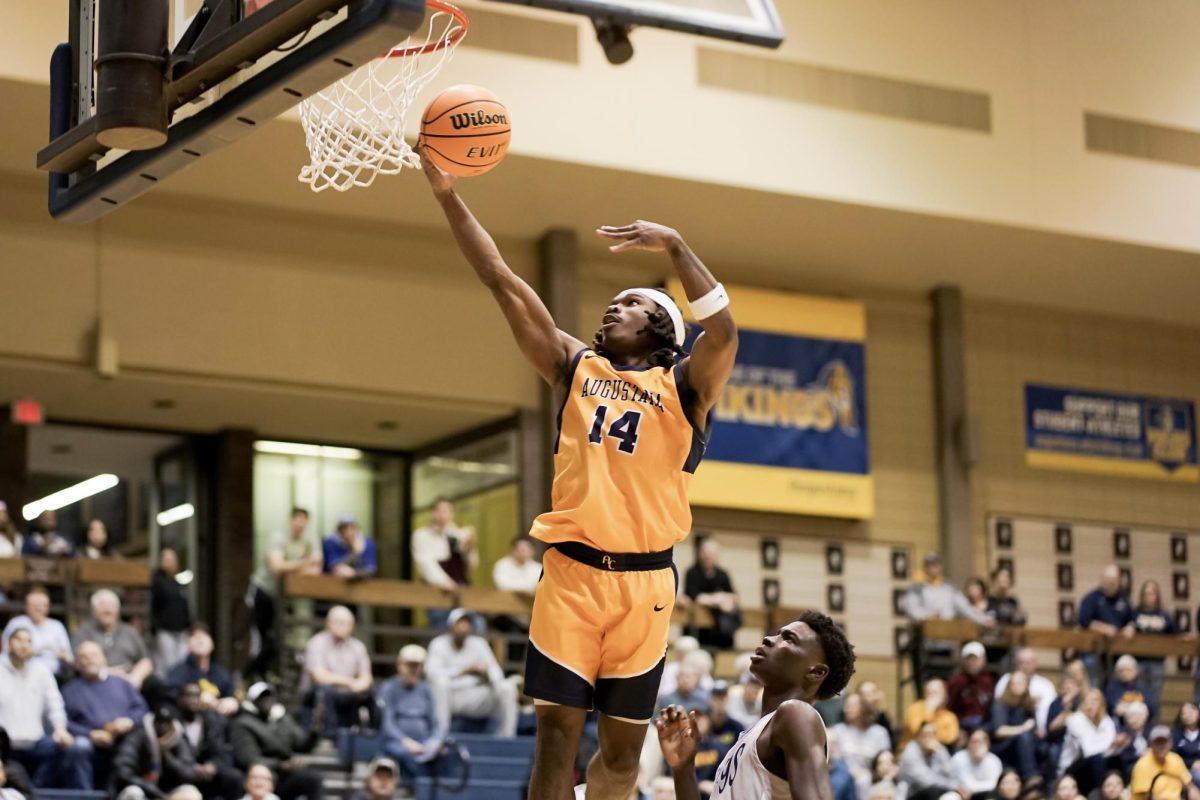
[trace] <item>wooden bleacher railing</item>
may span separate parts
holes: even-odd
[[[284,590],[287,597],[408,610],[447,609],[460,606],[487,615],[501,614],[524,615],[530,612],[533,600],[514,593],[488,588],[466,587],[457,595],[420,582],[386,579],[349,580],[329,575],[293,575],[286,576]],[[797,611],[786,609],[742,609],[743,627],[765,630],[770,621],[790,616],[794,618]],[[676,606],[672,619],[673,623],[685,626],[711,627],[714,623],[711,612],[706,608],[695,606],[684,608]]]
[[[977,640],[989,645],[1065,650],[1118,655],[1126,653],[1139,656],[1194,657],[1200,654],[1200,639],[1192,636],[1142,635],[1109,637],[1092,631],[1027,627],[1005,627],[987,629],[969,620],[927,620],[921,624],[921,635],[925,641],[949,641],[960,643]]]
[[[145,561],[135,560],[55,558],[50,557],[0,558],[0,588],[27,587],[38,584],[51,588],[52,604],[51,613],[65,615],[72,626],[89,615],[88,603],[92,591],[105,587],[120,590],[124,596],[123,615],[141,623],[142,629],[147,631],[149,606],[148,589],[151,583],[151,570]],[[23,613],[23,606],[16,601],[17,591],[3,607],[3,611],[9,613]]]
[[[48,557],[0,558],[0,584],[42,583],[53,586],[108,586],[122,588],[148,588],[151,582],[151,572],[147,562],[136,560],[53,558]]]
[[[467,587],[458,593],[452,593],[418,582],[377,578],[358,580],[349,580],[329,575],[288,575],[281,586],[281,610],[278,640],[281,644],[279,669],[282,676],[297,668],[298,645],[293,635],[290,642],[285,630],[314,632],[319,622],[310,615],[298,616],[292,614],[290,607],[295,600],[348,604],[378,609],[414,611],[463,607],[488,616],[502,615],[524,617],[531,612],[532,598],[491,588]],[[383,669],[394,660],[394,651],[389,652],[382,641],[426,641],[438,632],[425,628],[381,623],[368,617],[360,622],[357,635],[369,643],[374,663]],[[759,633],[775,629],[795,618],[799,611],[795,609],[742,609],[742,629]],[[672,614],[672,623],[684,627],[710,627],[715,624],[712,613],[706,608],[694,606],[687,607],[677,606]],[[491,630],[488,635],[498,660],[510,670],[519,669],[520,663],[506,660],[511,644],[524,642],[524,635]]]
[[[897,697],[911,684],[918,694],[922,678],[931,674],[941,674],[956,667],[958,662],[957,646],[969,641],[979,641],[989,648],[1011,649],[1021,647],[1098,654],[1107,668],[1101,680],[1106,684],[1113,656],[1129,653],[1138,656],[1186,657],[1191,658],[1200,655],[1200,640],[1193,636],[1142,635],[1109,637],[1093,631],[1077,629],[1059,629],[1013,626],[1009,627],[987,628],[967,619],[944,620],[931,619],[912,626],[911,666],[907,677],[902,669],[897,672]],[[953,643],[952,651],[938,645]]]

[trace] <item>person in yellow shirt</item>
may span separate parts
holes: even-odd
[[[1135,764],[1130,782],[1131,800],[1181,800],[1185,795],[1191,800],[1200,797],[1200,792],[1192,783],[1191,775],[1182,758],[1171,750],[1172,737],[1170,727],[1159,725],[1151,729],[1150,748]]]
[[[901,748],[914,738],[924,723],[930,722],[934,724],[938,741],[949,748],[958,744],[960,728],[957,716],[947,708],[947,694],[945,684],[941,679],[934,678],[925,682],[923,689],[923,698],[909,705],[904,714],[904,729],[901,744]]]

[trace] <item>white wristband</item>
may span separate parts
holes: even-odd
[[[729,305],[729,298],[722,284],[718,283],[715,287],[703,296],[688,303],[692,314],[697,321],[701,321],[718,313]]]

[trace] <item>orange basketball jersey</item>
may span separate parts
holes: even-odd
[[[689,387],[682,385],[680,368],[620,368],[586,347],[574,357],[567,394],[560,410],[551,511],[537,517],[530,535],[549,543],[577,541],[604,552],[641,553],[667,550],[688,535],[692,518],[686,495],[691,478],[703,455],[706,441],[684,412],[691,395]]]

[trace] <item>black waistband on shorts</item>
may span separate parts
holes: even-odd
[[[647,553],[610,553],[593,548],[578,542],[562,542],[549,545],[571,559],[600,570],[623,571],[650,571],[670,568],[673,562],[673,549]]]

